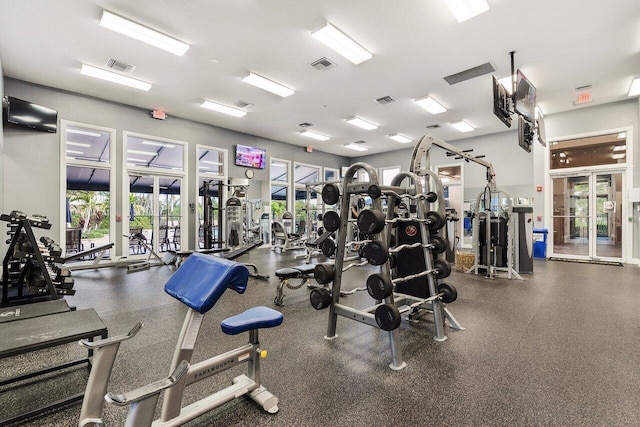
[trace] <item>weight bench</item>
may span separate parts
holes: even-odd
[[[96,342],[81,341],[83,345],[95,350],[94,363],[101,368],[92,370],[87,386],[80,419],[80,426],[102,423],[103,397],[110,403],[120,406],[130,405],[126,425],[139,427],[152,426],[174,426],[181,425],[238,397],[247,395],[269,413],[278,412],[278,399],[261,385],[260,359],[266,357],[267,352],[260,347],[258,336],[260,328],[276,327],[282,323],[283,315],[279,312],[266,307],[253,307],[240,314],[221,321],[221,331],[229,336],[249,331],[249,344],[191,365],[191,360],[199,331],[205,314],[212,309],[226,290],[231,289],[241,294],[246,290],[249,272],[243,264],[194,252],[165,284],[165,292],[187,306],[187,312],[175,350],[169,377],[124,394],[106,393],[110,374],[120,343],[134,335],[141,326],[137,325],[129,334]],[[248,362],[248,373],[233,378],[232,385],[182,408],[183,396],[186,386],[220,373],[243,362]],[[160,420],[152,421],[160,394],[165,389]]]
[[[107,328],[94,309],[76,310],[69,307],[64,299],[59,299],[1,309],[0,344],[0,358],[4,358],[74,342],[80,339],[87,339],[92,340],[96,337],[107,338]],[[60,408],[74,402],[82,400],[84,393],[80,392],[54,401],[23,413],[0,420],[0,426],[20,422],[54,409]],[[20,375],[0,381],[0,386],[4,386],[55,372],[86,363],[90,370],[92,366],[90,358],[93,353],[89,350],[88,357],[75,360]],[[52,378],[48,376],[38,381],[44,381]]]
[[[275,275],[279,278],[279,283],[277,287],[277,291],[274,303],[279,306],[283,306],[284,290],[285,286],[292,290],[298,289],[304,285],[309,284],[309,280],[313,278],[315,266],[314,264],[306,264],[288,268],[283,268],[276,270]],[[301,279],[298,285],[291,285],[288,281],[293,279]]]

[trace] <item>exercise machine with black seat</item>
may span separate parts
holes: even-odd
[[[102,425],[103,399],[114,405],[129,407],[126,425],[139,427],[152,426],[174,426],[181,425],[235,399],[246,395],[271,414],[278,411],[278,398],[264,388],[261,382],[260,360],[268,355],[259,343],[259,329],[279,326],[283,320],[283,314],[267,307],[254,307],[222,321],[220,325],[224,334],[233,335],[249,332],[248,344],[194,364],[190,363],[204,317],[217,303],[228,288],[240,294],[246,290],[249,271],[243,264],[212,256],[195,253],[186,260],[165,285],[165,292],[187,306],[187,312],[170,367],[168,377],[123,394],[107,393],[110,376],[120,344],[135,334],[142,327],[138,323],[129,334],[93,342],[83,340],[82,344],[93,350],[95,367],[92,371],[88,381],[79,423],[80,427]],[[202,380],[221,373],[242,363],[247,363],[247,373],[233,378],[232,385],[185,406],[182,402],[186,387]],[[153,421],[159,396],[164,391],[160,420]]]

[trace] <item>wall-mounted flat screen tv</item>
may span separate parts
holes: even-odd
[[[519,146],[525,150],[526,152],[530,153],[534,135],[534,130],[533,125],[522,116],[518,116],[518,140]]]
[[[5,119],[8,123],[28,127],[36,130],[49,132],[53,133],[57,133],[57,111],[49,108],[10,96],[5,96],[3,99],[4,113]]]
[[[492,77],[493,81],[493,109],[494,113],[507,127],[511,127],[510,95],[509,94],[502,84],[500,84],[495,77]]]
[[[531,123],[534,123],[535,117],[536,93],[536,89],[520,70],[517,71],[516,90],[514,100],[514,108],[517,113],[522,116]]]
[[[236,145],[235,160],[235,165],[253,168],[264,169],[266,164],[266,151],[260,148],[247,146],[238,144]]]

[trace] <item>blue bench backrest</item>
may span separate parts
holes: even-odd
[[[232,289],[241,294],[245,291],[249,275],[249,271],[245,265],[218,257],[195,253],[186,260],[165,285],[165,292],[191,308],[201,313],[205,313],[213,307],[227,288]]]

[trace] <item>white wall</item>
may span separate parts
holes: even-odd
[[[237,143],[265,148],[267,155],[322,166],[339,167],[350,164],[348,158],[317,151],[306,153],[304,148],[187,120],[170,116],[165,122],[150,118],[150,110],[145,110],[13,79],[5,78],[4,87],[6,94],[59,110],[57,118],[116,129],[117,164],[122,164],[122,134],[123,130],[189,142],[188,165],[190,170],[187,195],[190,201],[195,201],[197,196],[194,174],[195,168],[196,144],[225,148],[229,149],[229,177],[244,177],[244,169],[233,165],[233,147]],[[4,185],[5,194],[2,199],[6,210],[19,209],[29,214],[38,213],[48,216],[53,225],[49,235],[55,239],[60,235],[61,190],[60,185],[60,134],[50,134],[13,126],[4,128],[5,153]],[[268,182],[268,169],[256,170],[255,177],[252,182]],[[195,236],[195,214],[190,212],[188,236]],[[122,188],[122,170],[117,170],[116,188]],[[122,215],[122,202],[118,197],[115,214]],[[116,235],[121,235],[121,223],[116,225]],[[121,239],[115,239],[117,251]]]

